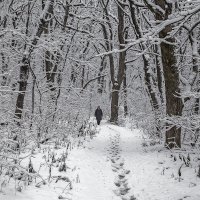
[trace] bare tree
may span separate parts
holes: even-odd
[[[29,48],[26,44],[25,47],[24,52],[25,52],[21,61],[20,72],[19,91],[17,98],[16,104],[15,115],[16,121],[20,122],[20,120],[22,117],[23,108],[24,104],[24,100],[27,86],[27,82],[29,77],[29,70],[31,55],[34,50],[34,49],[37,44],[39,39],[43,32],[46,25],[47,24],[49,23],[49,13],[52,13],[53,8],[54,4],[54,0],[50,0],[46,2],[44,10],[41,16],[40,15],[39,23],[38,27],[34,36],[31,43],[31,45]]]

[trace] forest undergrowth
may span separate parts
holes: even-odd
[[[39,188],[43,187],[48,184],[61,182],[65,184],[65,186],[60,195],[58,195],[58,199],[63,199],[65,194],[69,192],[73,187],[73,181],[78,182],[80,177],[72,177],[71,173],[62,173],[64,172],[73,171],[76,169],[71,169],[68,165],[68,156],[72,150],[83,146],[84,142],[92,139],[97,132],[96,125],[92,120],[86,120],[81,124],[77,125],[78,129],[70,131],[72,132],[63,132],[60,134],[55,132],[51,137],[43,138],[38,138],[38,135],[31,132],[31,136],[26,133],[23,138],[22,136],[13,138],[9,137],[10,135],[6,131],[6,127],[4,127],[4,132],[3,137],[0,142],[0,192],[4,194],[6,188],[12,186],[15,192],[21,192],[30,185],[34,185],[35,187]]]

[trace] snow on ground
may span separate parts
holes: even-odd
[[[178,158],[179,153],[167,151],[163,151],[159,152],[157,148],[146,147],[142,147],[143,139],[142,134],[140,130],[135,130],[131,131],[127,129],[120,127],[113,126],[109,125],[109,128],[120,135],[121,151],[121,156],[124,160],[125,165],[124,168],[129,169],[131,172],[129,177],[127,177],[129,184],[130,189],[131,187],[130,193],[134,194],[135,198],[139,200],[181,200],[185,199],[190,200],[200,200],[200,178],[197,177],[197,165],[195,169],[194,163],[190,162],[194,165],[193,166],[185,167],[182,160]],[[179,182],[178,170],[182,165],[181,174],[182,174]],[[176,158],[176,161],[174,161],[174,157]],[[191,158],[192,161],[192,155]]]
[[[57,197],[75,200],[165,200],[200,200],[200,178],[197,177],[197,162],[192,162],[195,157],[191,155],[191,164],[187,167],[182,165],[183,161],[179,157],[180,152],[158,151],[157,146],[144,146],[143,134],[139,129],[130,130],[126,128],[112,125],[104,122],[98,128],[98,132],[92,140],[88,139],[78,148],[72,149],[67,158],[66,162],[68,167],[66,172],[58,172],[57,167],[52,167],[52,177],[60,176],[67,177],[71,180],[71,184],[66,181],[60,180],[56,183],[56,178],[51,180],[48,184],[35,187],[35,183],[29,186],[23,186],[22,192],[15,192],[14,183],[10,182],[10,184],[2,188],[2,192],[0,192],[0,200],[55,200],[59,198]],[[41,175],[48,180],[49,174],[49,166],[44,167],[40,165],[45,162],[48,156],[44,152],[36,152],[32,162],[36,171],[40,170]],[[62,154],[66,150],[60,149],[54,152],[56,157]],[[182,166],[181,171],[181,177],[178,176],[178,169]]]

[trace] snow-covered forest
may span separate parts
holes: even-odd
[[[47,200],[52,199],[91,200],[200,200],[200,49],[200,0],[0,0],[0,188],[0,200]],[[98,105],[103,110],[103,119],[98,126],[94,115]]]

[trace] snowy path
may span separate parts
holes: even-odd
[[[174,163],[169,151],[159,153],[152,147],[142,147],[143,140],[141,131],[137,129],[132,130],[104,123],[98,127],[99,133],[91,140],[84,142],[84,147],[76,148],[71,151],[67,160],[67,165],[71,168],[66,172],[62,172],[62,175],[69,176],[72,181],[72,189],[63,194],[70,200],[200,200],[200,179],[196,177],[194,168],[188,168],[184,167],[182,170],[182,179],[179,183],[177,172],[182,162],[178,160]],[[20,193],[14,194],[13,187],[7,190],[7,195],[0,193],[0,200],[50,200],[56,200],[66,186],[66,182],[53,183],[37,188],[33,186],[29,186]],[[57,168],[54,168],[55,173],[58,173]],[[41,161],[43,155],[39,154]],[[48,175],[47,169],[45,169],[46,174]]]
[[[75,187],[73,193],[73,200],[144,200],[200,200],[200,179],[194,179],[196,176],[191,169],[184,169],[183,180],[179,183],[177,173],[181,163],[172,161],[170,152],[165,152],[159,153],[152,148],[146,149],[141,145],[143,141],[141,131],[137,129],[132,131],[123,127],[120,127],[108,124],[104,124],[100,126],[100,132],[79,154],[75,153],[72,162],[78,164],[80,179],[80,184]]]
[[[77,152],[72,152],[70,162],[75,163],[78,168],[78,172],[80,183],[76,185],[73,191],[73,200],[81,200],[79,199],[86,200],[107,200],[105,199],[113,200],[117,199],[112,190],[113,188],[114,174],[111,169],[111,165],[108,158],[108,151],[110,146],[110,142],[109,138],[112,135],[108,131],[107,126],[102,126],[99,134],[88,144],[87,144],[85,148]]]
[[[100,128],[100,132],[82,151],[72,153],[71,158],[72,156],[71,162],[76,164],[78,168],[78,175],[80,179],[80,184],[75,186],[73,193],[73,200],[118,200],[122,199],[121,196],[125,199],[131,199],[131,196],[128,194],[130,189],[128,186],[127,177],[131,170],[127,170],[123,167],[124,165],[124,159],[120,155],[121,150],[120,143],[120,133],[112,128],[111,129],[112,125],[102,125]]]

